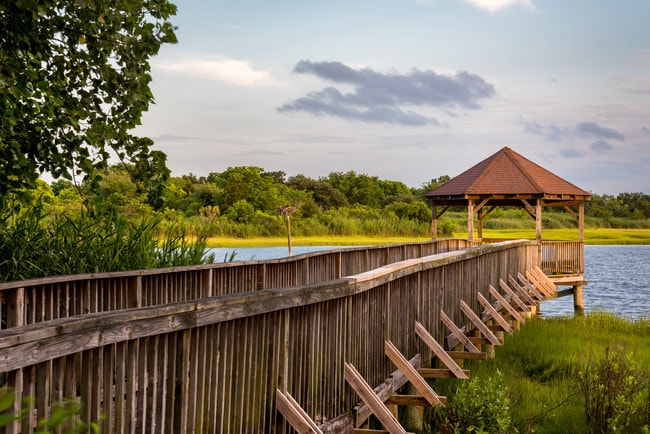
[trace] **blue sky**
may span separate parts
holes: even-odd
[[[156,148],[165,151],[173,175],[218,173],[232,166],[249,165],[317,178],[336,171],[353,171],[418,186],[441,175],[454,176],[506,146],[584,189],[600,194],[650,191],[650,25],[650,2],[643,0],[425,0],[231,1],[175,0],[179,12],[174,19],[179,43],[164,47],[152,63],[152,89],[156,100],[136,132],[153,138]]]

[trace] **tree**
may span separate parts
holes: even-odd
[[[0,3],[0,126],[0,194],[20,188],[33,186],[38,176],[48,171],[56,178],[70,179],[74,176],[82,176],[95,181],[111,156],[134,163],[141,175],[164,164],[164,158],[150,151],[151,139],[133,136],[130,131],[140,123],[142,114],[153,100],[149,85],[151,80],[149,58],[157,54],[162,44],[176,42],[173,25],[167,20],[176,13],[176,7],[167,0],[121,0],[108,2],[69,0],[6,0]],[[144,185],[148,191],[156,189],[150,185]]]

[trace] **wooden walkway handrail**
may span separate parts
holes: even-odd
[[[369,384],[378,385],[373,392],[387,405],[428,405],[424,399],[390,393],[408,380],[401,372],[391,374],[392,366],[384,354],[384,341],[394,342],[391,354],[419,355],[408,362],[420,374],[420,355],[428,361],[440,350],[435,344],[427,345],[412,336],[415,321],[431,332],[431,340],[441,342],[444,337],[441,321],[453,319],[464,330],[470,325],[458,300],[467,299],[477,309],[477,293],[487,294],[487,284],[498,285],[498,273],[485,273],[486,268],[516,275],[537,264],[538,250],[534,242],[514,241],[396,261],[389,247],[376,256],[354,257],[362,272],[348,273],[351,268],[330,256],[330,263],[304,262],[302,270],[288,264],[260,286],[260,268],[231,268],[232,274],[204,273],[116,280],[109,285],[95,282],[14,288],[0,293],[0,300],[10,327],[0,330],[0,372],[7,372],[8,385],[20,390],[16,403],[28,395],[36,397],[32,418],[20,422],[23,432],[30,432],[32,422],[49,415],[54,403],[66,396],[82,400],[82,421],[99,421],[106,432],[283,432],[289,424],[278,411],[276,398],[303,431],[328,433],[345,431],[371,414],[366,404],[354,407],[359,398],[344,380],[344,362],[352,363]],[[286,282],[313,281],[321,265],[346,271],[349,275],[317,283],[294,285]],[[468,357],[485,359],[474,343],[495,343],[467,337]],[[117,297],[131,297],[134,288],[148,304],[114,302]],[[246,290],[236,293],[220,292],[220,285],[241,285]],[[469,374],[449,363],[459,377]],[[195,289],[208,282],[214,291]],[[175,299],[173,292],[180,288],[188,290]],[[265,288],[267,284],[281,285],[285,287]],[[303,272],[307,279],[293,274]]]

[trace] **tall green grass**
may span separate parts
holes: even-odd
[[[204,256],[207,241],[201,237],[188,237],[184,229],[171,227],[161,233],[159,226],[163,217],[153,215],[132,221],[123,216],[113,214],[95,215],[86,210],[68,214],[49,214],[44,203],[37,201],[26,208],[17,203],[3,201],[0,205],[0,281],[13,281],[48,276],[116,271],[197,264],[213,260]]]
[[[650,320],[632,321],[605,313],[593,313],[586,316],[554,318],[529,320],[515,333],[506,337],[505,344],[496,348],[494,359],[466,364],[471,372],[471,377],[485,378],[496,375],[497,370],[505,375],[509,393],[512,421],[518,433],[563,433],[590,432],[585,409],[584,397],[580,389],[580,376],[592,360],[603,358],[607,350],[621,345],[631,353],[639,368],[646,373],[650,372]],[[647,387],[642,393],[641,399],[645,400],[646,412],[634,416],[626,432],[642,432],[644,425],[650,424],[650,391]],[[461,380],[436,380],[432,382],[435,391],[452,399]]]

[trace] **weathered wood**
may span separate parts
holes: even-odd
[[[525,318],[520,315],[514,308],[509,301],[504,298],[492,285],[489,285],[489,291],[492,296],[496,299],[500,307],[505,310],[513,317],[515,321],[521,322],[525,322]],[[523,304],[515,294],[511,291],[508,295],[509,299],[521,308],[521,305],[516,300]],[[523,311],[527,312],[529,311],[528,307],[524,305]],[[500,284],[503,282],[506,287],[504,280],[500,280]]]
[[[487,353],[483,352],[477,352],[479,353],[474,352],[462,351],[447,351],[450,357],[456,360],[487,360]]]
[[[392,394],[396,393],[400,389],[408,382],[408,379],[402,371],[398,369],[390,373],[389,377],[373,389],[374,393],[384,402],[388,400]],[[357,427],[368,419],[372,413],[372,410],[363,402],[354,407],[356,427]],[[416,370],[420,369],[421,365],[421,358],[420,354],[417,354],[409,360],[409,364]],[[322,428],[325,432],[325,428],[329,426],[329,420]]]
[[[529,294],[522,290],[520,291],[515,287],[513,291],[503,279],[499,279],[499,285],[506,294],[519,308],[522,312],[527,313],[531,312],[531,307],[538,305]]]
[[[373,413],[382,424],[391,434],[400,433],[407,433],[404,429],[390,412],[355,368],[350,363],[345,363],[345,379],[352,387],[362,400],[371,408]]]
[[[28,395],[37,397],[29,417],[16,429],[31,433],[36,423],[60,397],[79,397],[82,404],[81,420],[99,422],[104,432],[284,432],[291,429],[276,407],[275,389],[284,390],[303,404],[305,413],[325,432],[349,432],[370,413],[365,404],[354,407],[359,398],[345,382],[345,361],[355,365],[384,401],[408,379],[387,362],[382,343],[389,338],[405,355],[421,352],[429,358],[434,352],[419,343],[411,328],[417,319],[438,342],[445,335],[440,313],[442,309],[463,328],[469,326],[457,304],[460,298],[470,299],[489,284],[496,284],[500,275],[514,275],[537,264],[536,246],[523,240],[482,246],[462,240],[442,240],[435,242],[371,248],[355,248],[278,260],[260,261],[135,272],[4,283],[0,290],[4,301],[16,287],[24,288],[24,304],[13,312],[25,320],[8,320],[8,328],[0,331],[0,362],[10,384],[19,384],[16,402]],[[465,353],[480,358],[484,353]]]
[[[419,368],[418,373],[424,378],[459,378],[468,379],[470,374],[469,370],[460,369],[461,374],[462,372],[463,377],[458,377],[458,373],[446,368]],[[474,355],[478,353],[465,353]]]
[[[445,351],[443,347],[433,338],[422,324],[416,321],[415,326],[415,331],[416,333],[443,363],[457,378],[464,379],[468,379],[469,377]]]
[[[473,337],[469,337],[469,338],[473,344],[478,345],[495,345],[493,338],[492,340],[486,337],[482,336],[471,336]],[[499,343],[498,345],[502,345],[505,341],[501,338],[496,338]]]
[[[478,292],[477,297],[479,302],[486,310],[493,319],[502,327],[504,331],[511,333],[515,331],[510,325],[482,294]]]
[[[440,313],[441,319],[445,326],[449,329],[459,342],[463,344],[466,349],[470,352],[475,353],[482,353],[472,342],[453,322],[441,309]]]
[[[294,429],[300,434],[309,433],[322,434],[322,432],[319,428],[289,393],[284,393],[278,389],[276,390],[277,408],[291,424]]]
[[[438,397],[438,396],[429,385],[408,362],[408,361],[394,345],[389,341],[385,341],[384,348],[385,353],[388,357],[395,365],[409,380],[412,385],[416,388],[429,403],[431,405],[443,405]]]
[[[547,298],[546,297],[543,293],[539,292],[535,286],[528,281],[526,277],[520,273],[517,273],[517,276],[520,283],[524,289],[533,294],[538,301],[543,301]]]
[[[492,345],[502,345],[502,343],[487,327],[476,314],[472,310],[463,299],[459,301],[461,309],[472,323],[484,336]]]
[[[527,279],[545,298],[549,298],[554,296],[554,294],[544,283],[539,281],[538,277],[529,270],[524,273]]]
[[[537,308],[538,302],[534,299],[533,299],[527,291],[523,289],[513,277],[510,274],[508,277],[509,286],[505,281],[502,286],[500,281],[500,285],[503,290],[507,292],[506,288],[514,292],[518,299],[522,301],[529,311],[531,311],[533,307]]]
[[[558,288],[549,280],[544,276],[540,276],[541,270],[538,273],[538,270],[535,266],[526,272],[535,277],[537,283],[544,288],[544,290],[549,297],[554,297]]]
[[[392,395],[386,402],[387,405],[407,406],[426,407],[430,405],[428,401],[425,397],[418,395]]]

